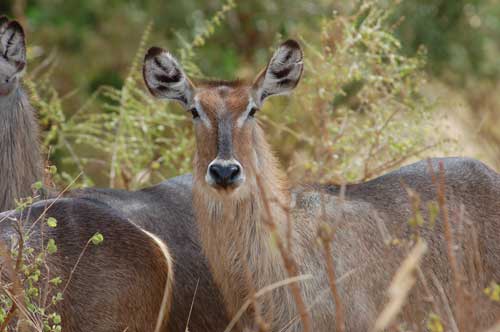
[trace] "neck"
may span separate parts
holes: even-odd
[[[257,169],[254,176],[247,176],[245,187],[229,196],[218,194],[205,183],[204,175],[195,168],[193,192],[195,210],[203,247],[211,266],[214,277],[224,296],[229,313],[234,315],[242,306],[252,292],[258,291],[264,287],[287,278],[287,273],[283,266],[282,259],[272,239],[272,235],[268,224],[270,220],[276,226],[275,230],[282,239],[286,238],[287,222],[286,210],[289,206],[289,194],[284,181],[285,177],[279,168],[276,159],[271,152],[270,148],[257,127],[257,134],[253,141],[256,150],[254,163]],[[292,316],[294,304],[286,286],[269,293],[258,302],[261,313],[269,324],[274,325]],[[247,313],[242,319],[251,320],[252,316]],[[268,217],[269,210],[272,215]]]
[[[42,170],[40,156],[38,137],[38,129],[34,113],[23,91],[19,87],[7,96],[0,96],[0,211],[15,208],[15,200],[24,197],[31,196],[32,192],[31,185],[41,179]]]

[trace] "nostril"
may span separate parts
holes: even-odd
[[[221,181],[221,174],[220,170],[221,166],[217,164],[214,164],[209,167],[209,172],[211,176],[215,181],[217,183]]]
[[[240,173],[240,168],[239,166],[234,164],[229,166],[230,180],[232,181],[236,180]]]

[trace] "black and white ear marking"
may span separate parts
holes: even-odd
[[[26,64],[26,56],[25,35],[22,26],[16,21],[10,21],[10,23],[6,17],[0,17],[0,56],[4,58],[8,62],[17,68],[18,71],[22,71]]]
[[[300,45],[294,40],[287,40],[279,46],[264,71],[261,72],[256,79],[253,86],[255,97],[255,101],[259,106],[268,96],[290,93],[297,85],[301,76],[303,68],[303,54]]]
[[[175,58],[170,53],[163,49],[158,47],[151,47],[145,55],[143,69],[143,74],[146,85],[152,94],[156,97],[160,98],[173,99],[178,101],[186,108],[190,107],[193,102],[193,91],[194,87],[187,77]]]

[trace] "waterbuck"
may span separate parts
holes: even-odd
[[[20,24],[16,21],[11,21],[1,15],[0,20],[0,211],[14,208],[16,199],[32,196],[32,184],[42,179],[43,164],[41,158],[38,137],[39,132],[34,109],[31,106],[26,95],[21,86],[20,79],[26,64],[26,52],[24,32]]]
[[[61,326],[63,331],[74,332],[96,331],[105,332],[135,331],[136,332],[165,330],[171,303],[173,272],[172,258],[166,246],[155,236],[143,230],[104,204],[86,199],[72,199],[60,198],[40,201],[21,212],[7,211],[0,214],[0,232],[3,243],[19,243],[25,248],[33,248],[36,255],[48,246],[49,241],[54,240],[56,249],[46,255],[46,263],[41,266],[41,276],[39,281],[32,284],[39,289],[40,297],[35,301],[48,314],[55,311],[61,316]],[[3,250],[1,257],[3,280],[15,281],[20,270],[8,265],[10,251]],[[28,323],[24,314],[19,314],[28,330],[39,331],[43,330],[42,318],[33,312]],[[104,241],[99,245],[92,245],[90,240],[98,231],[104,236]],[[57,227],[50,227],[45,223],[48,216],[55,217],[57,221]],[[51,300],[59,291],[62,295],[62,300],[55,305],[51,304]],[[48,281],[58,277],[62,282],[57,288]],[[23,302],[17,305],[19,313],[26,312]],[[20,290],[11,289],[11,293],[19,296]],[[30,265],[35,258],[25,258]],[[20,241],[19,233],[22,233],[24,241]],[[20,223],[24,231],[20,232]],[[32,256],[25,253],[26,257]]]
[[[54,228],[33,227],[31,238],[36,248],[42,238],[54,238],[59,250],[50,262],[51,275],[61,275],[65,282],[87,240],[96,232],[102,233],[105,239],[102,246],[88,248],[73,275],[61,305],[63,314],[62,331],[125,331],[156,331],[148,324],[156,322],[160,300],[168,299],[167,306],[170,310],[160,318],[167,320],[160,331],[176,332],[195,331],[223,331],[229,322],[219,290],[215,287],[206,259],[202,253],[199,243],[192,205],[192,176],[184,175],[135,192],[120,190],[92,188],[75,191],[60,199],[39,201],[27,211],[28,216],[10,211],[0,214],[0,220],[9,214],[11,218],[26,220],[28,227],[37,221],[40,214],[58,219],[58,226]],[[0,222],[0,235],[4,241],[17,234],[14,230],[15,222]],[[175,279],[167,284],[171,291],[166,293],[164,281]]]
[[[347,331],[366,331],[373,327],[374,321],[384,307],[387,287],[405,255],[406,246],[392,244],[411,243],[415,228],[408,222],[414,214],[406,188],[417,192],[422,202],[436,201],[437,195],[433,179],[440,163],[444,169],[447,204],[442,209],[454,220],[452,234],[461,242],[453,249],[461,271],[467,272],[457,277],[477,286],[466,297],[475,304],[474,311],[458,317],[459,304],[453,301],[455,291],[446,248],[450,245],[443,234],[443,218],[438,218],[434,227],[423,227],[417,232],[429,247],[421,265],[422,275],[403,310],[403,318],[422,327],[432,308],[451,308],[456,310],[440,318],[448,328],[469,326],[473,330],[492,323],[496,313],[484,306],[488,301],[482,291],[490,282],[500,280],[500,176],[480,162],[471,159],[449,158],[418,162],[365,183],[345,186],[344,190],[334,185],[309,185],[291,189],[268,143],[256,117],[267,97],[288,93],[297,86],[303,70],[303,53],[297,41],[289,40],[280,45],[264,70],[249,84],[239,81],[209,81],[194,83],[187,77],[178,62],[169,52],[157,47],[150,48],[145,57],[143,72],[146,84],[155,97],[178,101],[192,116],[196,140],[193,177],[193,203],[202,245],[215,280],[222,293],[230,316],[234,316],[254,292],[294,274],[282,258],[276,238],[286,239],[288,253],[297,263],[297,274],[311,275],[313,279],[300,282],[300,295],[312,319],[298,319],[300,299],[287,287],[278,288],[257,299],[256,304],[244,313],[240,320],[244,329],[254,330],[255,319],[269,323],[269,331],[302,331],[309,321],[309,331],[331,331],[335,329],[335,305],[329,290],[328,275],[322,247],[316,244],[320,227],[324,222],[336,230],[331,249],[340,297],[345,309],[345,323]],[[471,263],[467,252],[476,243],[481,258]],[[443,295],[430,300],[427,293]]]

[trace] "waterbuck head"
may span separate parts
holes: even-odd
[[[4,16],[0,16],[0,97],[9,95],[11,93],[17,88],[21,74],[26,64],[26,52],[24,32],[20,24],[16,21],[10,21]]]
[[[240,81],[207,81],[194,83],[188,78],[175,58],[165,50],[156,47],[150,48],[145,57],[143,71],[145,83],[153,95],[159,98],[172,99],[181,103],[184,108],[192,114],[197,144],[194,165],[195,180],[198,184],[214,190],[222,195],[231,195],[237,192],[241,194],[251,189],[251,183],[259,173],[273,172],[266,168],[269,163],[269,148],[263,137],[263,134],[255,118],[267,97],[288,93],[295,88],[301,77],[303,66],[303,55],[299,44],[293,40],[288,40],[279,46],[266,67],[251,84]]]

